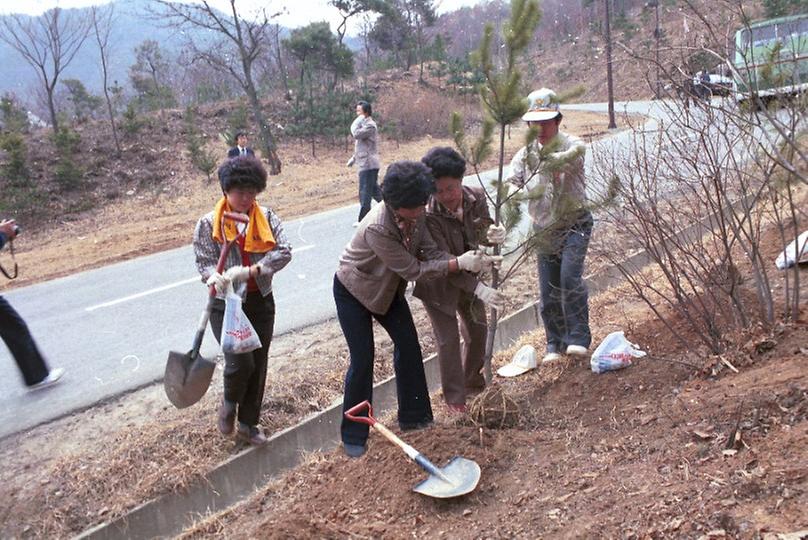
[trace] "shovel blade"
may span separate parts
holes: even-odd
[[[449,498],[464,495],[474,490],[479,482],[481,470],[477,462],[461,457],[455,457],[445,466],[439,469],[449,482],[435,475],[431,475],[425,480],[416,485],[412,490],[418,493],[435,498]]]
[[[192,357],[190,352],[185,354],[171,351],[167,359],[164,381],[164,389],[170,402],[179,409],[185,408],[198,402],[204,395],[209,387],[216,364],[212,361],[199,356]]]

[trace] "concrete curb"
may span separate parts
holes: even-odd
[[[86,530],[75,538],[82,539],[145,539],[175,535],[189,527],[202,516],[220,511],[244,499],[274,476],[298,465],[305,453],[332,450],[338,446],[342,404],[339,399],[326,410],[308,416],[299,423],[272,436],[264,447],[250,448],[232,457],[207,474],[203,479],[192,484],[186,491],[164,495],[140,505],[119,518]],[[510,348],[524,333],[537,329],[540,324],[539,302],[528,305],[498,322],[494,351]],[[374,386],[374,408],[380,415],[395,408],[397,404],[395,378],[391,377]],[[591,295],[600,292],[622,280],[622,273],[614,267],[608,267],[586,279]],[[436,355],[432,355],[423,362],[430,392],[437,390],[440,385],[440,374]],[[639,268],[649,260],[644,251],[630,258],[628,263]]]

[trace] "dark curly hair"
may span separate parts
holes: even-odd
[[[232,189],[237,188],[251,189],[261,192],[266,188],[267,178],[267,172],[259,160],[253,156],[248,155],[246,156],[238,156],[227,160],[218,168],[218,175],[221,187],[224,192],[228,192]]]
[[[425,205],[430,195],[435,191],[434,182],[430,169],[420,162],[412,161],[399,161],[393,163],[388,167],[383,180],[382,193],[384,201],[394,209],[404,208],[409,209]]]
[[[462,179],[464,175],[466,167],[466,162],[459,153],[450,147],[434,147],[428,151],[426,155],[422,157],[421,162],[431,169],[435,179],[445,177],[458,178]]]

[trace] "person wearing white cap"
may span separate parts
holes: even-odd
[[[593,224],[586,197],[584,167],[585,145],[581,139],[559,130],[562,118],[556,94],[547,88],[541,88],[528,95],[529,109],[522,117],[531,127],[538,127],[539,133],[535,141],[519,150],[512,160],[508,181],[517,187],[525,189],[529,197],[528,210],[536,237],[541,304],[541,314],[546,333],[547,347],[543,362],[557,360],[562,353],[581,356],[587,355],[591,340],[588,318],[588,293],[582,277],[585,259]]]

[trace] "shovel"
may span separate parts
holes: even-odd
[[[399,447],[414,461],[429,473],[429,477],[413,487],[413,491],[434,498],[451,498],[467,494],[475,489],[480,479],[481,470],[477,462],[461,457],[454,457],[446,466],[439,468],[431,462],[423,455],[403,441],[372,416],[372,406],[369,401],[365,400],[344,413],[349,420],[369,425]],[[367,410],[367,417],[358,415]]]
[[[211,286],[207,305],[200,318],[191,351],[187,353],[169,352],[164,378],[164,386],[165,392],[170,402],[179,409],[185,408],[198,402],[204,395],[209,387],[216,364],[214,361],[200,356],[199,352],[215,298],[215,288]],[[248,219],[246,215],[226,211],[221,222],[224,229],[224,220],[228,219],[245,224],[235,238],[222,246],[216,269],[220,274],[223,270],[229,251],[244,233]],[[223,230],[221,238],[226,238]]]

